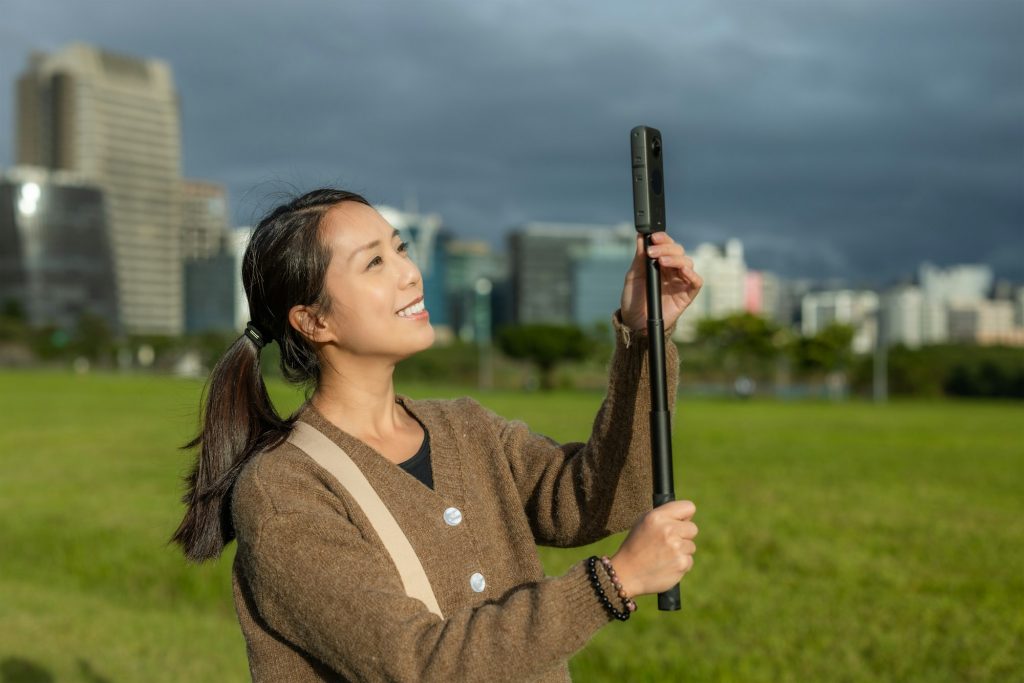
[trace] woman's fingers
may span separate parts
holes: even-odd
[[[664,255],[658,257],[658,263],[663,267],[676,268],[681,270],[686,269],[690,269],[692,272],[693,265],[693,261],[688,257],[680,255]]]

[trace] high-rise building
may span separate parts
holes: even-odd
[[[445,286],[451,317],[451,324],[459,338],[465,341],[475,341],[479,335],[492,330],[479,330],[480,308],[486,304],[490,324],[499,324],[504,321],[494,314],[499,312],[495,299],[501,293],[497,286],[507,280],[507,264],[502,255],[496,254],[486,242],[454,239],[447,243]]]
[[[226,191],[222,185],[201,180],[187,179],[182,182],[182,211],[183,219],[181,231],[184,278],[184,310],[185,332],[190,333],[213,331],[225,331],[235,329],[235,256],[228,225]]]
[[[205,257],[187,259],[184,264],[185,300],[185,331],[190,334],[214,331],[230,331],[235,329],[235,261],[233,252],[225,248],[217,252]]]
[[[632,224],[604,225],[565,223],[534,223],[525,224],[512,231],[508,237],[515,318],[516,323],[548,323],[565,324],[574,320],[573,288],[573,248],[602,243],[613,245],[617,243],[628,243],[635,250],[636,231]],[[617,281],[620,291],[626,269],[618,273],[607,272],[603,275]],[[605,315],[607,320],[619,305],[615,301]]]
[[[128,333],[179,334],[182,329],[183,290],[181,248],[181,153],[179,104],[169,65],[161,61],[119,55],[84,44],[73,44],[52,54],[34,53],[17,83],[17,163],[74,171],[103,190],[106,203],[121,323]]]
[[[600,241],[570,246],[572,289],[572,319],[575,324],[585,328],[598,324],[610,325],[611,314],[620,307],[625,275],[629,269],[636,251],[635,228],[632,233],[625,234],[623,239],[612,241]]]
[[[68,172],[52,172],[39,168],[17,167],[0,177],[0,303],[14,302],[24,312],[27,322],[34,327],[55,326],[66,331],[73,330],[83,315],[90,314],[102,318],[112,332],[118,331],[117,305],[111,254],[107,240],[107,226],[102,191]]]
[[[224,249],[229,238],[227,200],[226,191],[223,185],[206,181],[185,178],[182,183],[182,227],[181,234],[183,259],[204,259],[217,255]]]

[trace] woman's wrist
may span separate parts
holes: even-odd
[[[610,561],[615,568],[619,583],[622,585],[622,589],[629,597],[634,598],[643,594],[635,578],[636,574],[626,558],[622,557],[620,553],[616,553],[615,555],[611,556]]]
[[[596,597],[610,616],[615,620],[626,621],[637,608],[635,601],[626,593],[609,558],[605,556],[600,558],[592,555],[587,561],[587,572]],[[605,587],[608,582],[612,584],[610,591]]]

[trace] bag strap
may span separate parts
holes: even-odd
[[[423,602],[431,612],[442,618],[442,614],[431,586],[421,563],[413,548],[390,512],[362,472],[346,452],[311,424],[303,421],[296,421],[287,440],[305,453],[336,478],[343,488],[352,496],[368,518],[384,545],[398,571],[407,594]]]

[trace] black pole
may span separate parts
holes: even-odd
[[[647,327],[649,346],[649,368],[651,399],[650,425],[653,474],[653,505],[657,507],[675,499],[671,437],[671,414],[668,407],[664,341],[664,323],[662,318],[660,266],[656,258],[646,256],[646,301],[648,314]],[[651,237],[654,232],[665,231],[664,186],[661,135],[657,129],[639,125],[631,131],[631,147],[635,224],[637,232],[644,236],[645,255],[652,243]],[[680,609],[679,585],[657,595],[659,611],[672,611]]]

